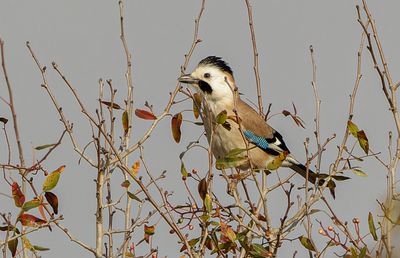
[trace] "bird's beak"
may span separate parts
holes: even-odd
[[[197,84],[199,80],[194,78],[189,74],[185,74],[178,78],[178,81],[182,83],[191,84]]]

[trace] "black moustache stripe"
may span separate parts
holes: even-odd
[[[198,85],[201,90],[206,93],[211,94],[213,90],[212,89],[210,85],[206,82],[202,80],[199,80]]]

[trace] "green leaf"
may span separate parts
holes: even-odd
[[[10,241],[8,241],[8,248],[12,255],[12,257],[16,257],[15,256],[17,250],[18,244],[18,238],[16,238]],[[16,234],[12,235],[15,236],[15,235]]]
[[[180,170],[183,177],[188,177],[188,173],[183,162],[181,162],[181,169]]]
[[[372,235],[374,240],[377,241],[378,239],[378,237],[376,232],[376,228],[374,222],[373,216],[371,212],[369,212],[368,217],[368,222],[369,230],[371,234]]]
[[[299,237],[299,239],[302,245],[307,249],[311,251],[315,251],[315,248],[312,242],[311,241],[311,240],[304,236],[300,236],[302,237]]]
[[[248,161],[247,157],[224,157],[226,158],[221,158],[216,160],[216,168],[220,170],[223,169],[235,167],[242,165],[248,162]]]
[[[51,250],[49,248],[35,245],[33,245],[33,249],[37,251],[46,251]]]
[[[272,257],[272,255],[265,247],[260,244],[254,243],[255,244],[251,244],[251,249],[253,250],[249,252],[253,257],[258,258],[268,257]]]
[[[358,125],[355,125],[352,121],[348,120],[347,124],[349,132],[355,137],[357,138],[357,133],[359,130],[357,126]]]
[[[338,181],[344,181],[350,179],[350,177],[338,175],[335,175],[331,177]]]
[[[211,213],[212,209],[212,202],[211,198],[209,194],[206,194],[204,200],[204,205],[205,207],[207,212],[210,213]]]
[[[227,112],[228,111],[224,110],[222,111],[217,115],[216,120],[217,123],[222,125],[223,124],[226,122],[228,115],[227,117]]]
[[[33,149],[37,150],[41,150],[52,147],[56,145],[55,143],[51,144],[46,144],[38,146],[37,146]]]
[[[215,227],[219,226],[221,224],[217,221],[210,221],[210,224]]]
[[[289,153],[288,151],[283,151],[271,161],[268,163],[266,168],[269,170],[275,170],[279,168],[282,164],[283,162],[286,158]]]
[[[126,257],[135,258],[135,255],[130,252],[126,251],[128,252],[125,252],[125,255]]]
[[[311,215],[319,212],[322,210],[316,209],[311,209],[308,214],[309,215]]]
[[[144,227],[144,233],[147,235],[154,235],[155,233],[155,227],[154,225],[150,226],[149,226],[145,224]]]
[[[205,222],[209,221],[211,217],[209,216],[211,215],[205,214],[202,215],[198,217],[203,221],[204,222]]]
[[[50,175],[47,176],[43,184],[42,188],[43,192],[46,192],[52,190],[57,184],[59,180],[61,172],[64,170],[65,166],[64,164],[63,166],[61,166],[50,174]]]
[[[125,135],[128,133],[129,129],[129,116],[127,111],[124,111],[122,115],[122,123]]]
[[[356,249],[353,247],[351,247],[350,250],[351,254],[351,258],[358,258],[358,255]]]
[[[41,201],[37,199],[33,199],[33,200],[26,202],[23,204],[22,209],[24,212],[28,211],[37,207],[40,206],[41,202]]]
[[[199,236],[199,238],[195,238],[188,241],[189,244],[192,248],[194,246],[199,242],[200,238]]]
[[[142,202],[136,195],[129,191],[127,191],[127,193],[129,197],[130,198],[137,201],[141,203]]]
[[[366,173],[359,169],[355,168],[351,169],[351,171],[355,174],[359,176],[366,177],[368,176]]]
[[[223,251],[221,252],[227,253],[232,247],[236,246],[235,244],[231,242],[226,242],[228,243],[223,243],[218,245],[211,253],[211,255],[217,253],[219,251]]]
[[[365,245],[360,251],[360,253],[358,257],[360,258],[364,258],[366,256],[367,248]]]

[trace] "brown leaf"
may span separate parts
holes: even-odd
[[[45,195],[45,197],[47,201],[50,205],[52,208],[54,213],[57,214],[58,214],[58,198],[54,193],[50,192],[46,192]]]
[[[148,111],[140,109],[136,109],[135,111],[135,115],[140,118],[147,120],[156,120],[157,118],[154,114]]]
[[[207,182],[206,178],[204,178],[199,182],[198,187],[198,191],[201,198],[203,200],[205,199],[208,189]]]
[[[0,117],[0,122],[4,123],[5,125],[8,121],[8,119],[4,117]]]
[[[200,113],[199,109],[201,106],[201,97],[200,93],[196,93],[194,94],[193,95],[193,109],[194,117],[197,119],[198,118]]]
[[[109,102],[107,101],[101,101],[101,103],[109,107],[113,107],[111,108],[116,109],[118,110],[122,108],[118,105],[119,104]]]
[[[297,126],[302,126],[300,127],[305,128],[304,123],[304,122],[297,114],[297,110],[294,104],[295,103],[292,103],[294,112],[294,114],[293,115],[290,111],[284,110],[283,109],[282,113],[285,117],[290,116],[293,120]]]
[[[364,151],[367,155],[368,154],[369,148],[369,144],[368,139],[364,131],[362,130],[357,132],[357,138],[359,143],[361,147]]]
[[[128,180],[126,180],[122,182],[121,185],[121,186],[125,188],[129,188],[130,184],[130,181]]]
[[[228,238],[231,242],[234,242],[236,239],[236,235],[234,231],[232,230],[231,226],[230,226],[225,223],[221,221],[220,224],[221,229],[221,233],[224,237]]]
[[[180,113],[178,113],[174,115],[171,121],[171,128],[173,137],[176,142],[179,143],[181,138],[181,130],[182,118],[182,114]]]

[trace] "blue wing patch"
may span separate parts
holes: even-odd
[[[243,133],[246,138],[252,143],[256,145],[258,147],[264,150],[267,150],[269,145],[269,144],[266,139],[266,138],[255,135],[254,133],[248,130],[245,130]]]

